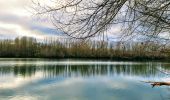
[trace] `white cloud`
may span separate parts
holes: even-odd
[[[31,0],[0,0],[0,34],[1,38],[4,37],[10,37],[8,38],[22,36],[34,37],[38,39],[42,39],[47,36],[52,36],[48,34],[48,31],[44,32],[43,31],[47,28],[48,29],[54,29],[54,28],[51,24],[47,18],[43,18],[39,19],[35,17],[35,19],[32,15],[32,13],[30,13],[28,9],[30,9],[31,4]],[[33,29],[32,27],[35,27],[36,25],[37,29]],[[44,27],[44,30],[43,29]]]
[[[5,35],[9,35],[22,36],[35,37],[39,39],[42,39],[43,37],[44,36],[40,34],[40,32],[34,30],[32,31],[28,29],[26,29],[26,28],[21,26],[21,25],[16,24],[12,24],[4,23],[0,22],[0,29],[8,30],[6,32],[2,33],[0,33],[0,34],[4,36]],[[12,33],[7,33],[10,32]]]
[[[1,0],[0,3],[0,12],[3,13],[7,13],[14,14],[20,16],[29,16],[32,14],[30,13],[26,10],[27,8],[28,6],[29,8],[30,0]]]
[[[29,12],[31,8],[32,4],[31,0],[0,0],[0,38],[5,37],[9,37],[9,38],[13,37],[24,36],[36,37],[38,39],[42,39],[45,37],[57,37],[57,31],[52,33],[48,32],[49,29],[55,30],[55,27],[54,27],[46,16],[40,16],[38,19],[38,16],[33,16],[33,12]],[[119,26],[115,26],[109,29],[107,33],[108,37],[115,37],[120,32],[120,28]],[[67,0],[60,1],[56,3],[53,2],[48,0],[41,0],[39,1],[43,4],[41,5],[51,5],[56,7],[57,6],[62,5],[60,4],[64,2]]]

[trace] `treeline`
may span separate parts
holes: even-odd
[[[16,38],[13,40],[10,39],[0,40],[0,57],[7,57],[36,58],[99,58],[120,59],[155,59],[170,58],[170,53],[167,51],[170,51],[170,47],[169,46],[163,47],[159,44],[152,42],[148,43],[142,42],[131,43],[115,42],[95,41],[90,40],[86,41],[77,40],[65,39],[56,39],[48,38],[41,42],[38,41],[34,38],[27,37],[23,37],[21,38]]]

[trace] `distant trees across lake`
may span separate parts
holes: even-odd
[[[150,43],[140,42],[131,43],[125,42],[109,42],[94,40],[89,40],[85,41],[68,39],[56,39],[48,38],[43,40],[45,41],[41,42],[39,42],[34,38],[26,37],[23,37],[19,38],[15,38],[14,40],[10,39],[6,39],[0,40],[0,57],[7,57],[36,58],[96,58],[117,59],[127,59],[132,60],[139,59],[157,59],[170,58],[170,47],[169,45],[165,46],[160,46],[162,45],[157,43],[151,42]]]

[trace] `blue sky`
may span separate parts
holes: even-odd
[[[37,16],[32,13],[34,12],[30,12],[32,2],[30,1],[32,0],[0,0],[0,39],[9,38],[21,37],[23,36],[32,37],[43,40],[44,38],[51,37],[55,37],[60,38],[61,36],[60,32],[57,31],[57,30],[51,23],[46,16]],[[114,25],[108,30],[107,31],[107,35],[109,39],[112,39],[120,35],[121,31],[121,25]],[[57,4],[52,3],[52,1],[50,0],[38,0],[45,4],[52,5],[50,6],[55,6],[59,5],[59,3]],[[167,36],[168,32],[164,34],[160,34],[161,37],[168,38],[169,38],[169,34],[168,37]],[[61,2],[62,4],[62,1]]]
[[[19,37],[23,36],[34,37],[38,39],[42,39],[45,37],[53,37],[58,35],[58,32],[54,26],[53,28],[53,26],[47,18],[43,17],[39,18],[38,16],[34,16],[32,12],[30,12],[30,8],[31,4],[30,0],[0,0],[0,38],[12,38]]]
[[[47,37],[58,37],[59,33],[61,35],[57,30],[50,22],[47,17],[43,16],[37,16],[33,15],[33,12],[30,12],[31,4],[31,0],[0,0],[0,39],[7,38],[12,38],[25,36],[32,37],[39,39],[43,39]],[[120,27],[119,26],[115,26],[109,30],[108,35],[110,37],[120,32]],[[43,0],[43,2],[45,1],[45,4],[51,4],[49,1],[49,0]]]

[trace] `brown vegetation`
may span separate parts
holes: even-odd
[[[44,39],[43,42],[39,42],[35,39],[33,38],[24,37],[20,38],[17,38],[13,40],[8,39],[0,41],[0,57],[35,57],[56,58],[100,58],[115,59],[119,60],[120,59],[137,60],[148,59],[158,59],[169,58],[169,52],[165,52],[170,50],[169,46],[165,47],[160,47],[160,44],[157,44],[153,42],[148,44],[148,43],[141,42],[143,43],[138,42],[128,43],[129,42],[124,43],[120,42],[112,42],[88,40],[88,41],[75,40],[65,39],[51,39],[53,38]]]

